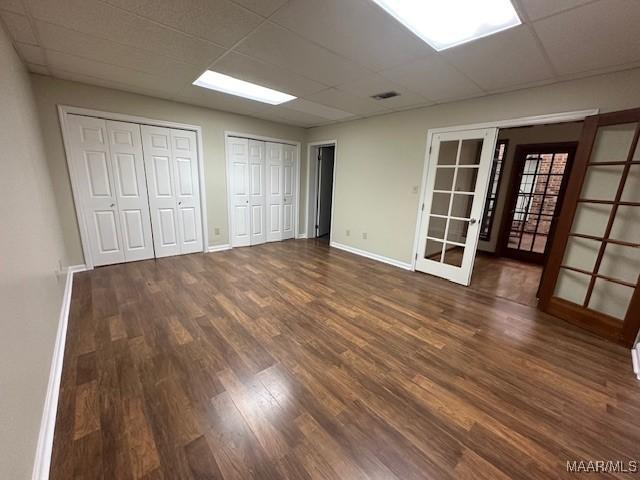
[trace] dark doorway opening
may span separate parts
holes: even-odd
[[[331,224],[333,193],[334,166],[335,154],[335,146],[322,146],[318,148],[318,179],[316,205],[316,209],[315,236],[319,238],[329,238],[331,230]]]

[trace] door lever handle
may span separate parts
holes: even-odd
[[[471,225],[475,225],[473,224],[477,223],[477,219],[473,218],[470,218],[469,220],[469,224]]]

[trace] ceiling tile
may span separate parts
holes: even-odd
[[[128,83],[122,83],[113,80],[62,70],[49,68],[53,77],[82,83],[92,85],[145,95],[163,98],[171,99],[172,95],[164,91],[155,89],[153,86],[145,86],[135,85]]]
[[[286,103],[281,107],[284,109],[289,109],[319,117],[328,120],[340,120],[356,116],[351,112],[347,112],[342,110],[329,107],[304,99],[297,99]]]
[[[345,111],[360,115],[370,115],[378,113],[389,112],[389,109],[382,105],[382,103],[373,99],[359,96],[352,93],[334,88],[330,88],[306,97],[304,97],[308,100]]]
[[[440,101],[459,99],[481,94],[482,92],[473,82],[448,64],[438,55],[434,55],[425,59],[392,69],[381,72],[384,77],[396,82],[425,97],[429,100]]]
[[[25,10],[21,0],[0,0],[0,10],[4,10],[16,13],[23,14],[25,13]]]
[[[236,48],[240,52],[261,59],[322,83],[328,86],[332,86],[365,76],[368,71],[333,53],[283,28],[269,22],[266,22]]]
[[[0,12],[0,16],[4,22],[10,34],[14,41],[36,45],[38,44],[37,39],[28,18],[25,16],[6,11]]]
[[[258,15],[228,0],[191,0],[169,1],[145,0],[105,0],[106,2],[126,10],[179,30],[208,40],[224,46],[230,47],[256,27],[263,19]]]
[[[519,0],[519,1],[530,21],[536,20],[591,2],[592,0]]]
[[[590,4],[534,23],[534,28],[557,71],[561,74],[567,74],[598,69],[610,66],[634,62],[640,59],[640,1],[622,0],[607,0]]]
[[[172,68],[189,69],[194,80],[201,72],[202,68],[189,64],[185,64],[164,56],[140,50],[115,42],[36,20],[36,27],[43,47],[47,49],[74,55],[88,59],[132,69],[152,74],[163,75]]]
[[[179,90],[191,81],[192,73],[188,71],[183,71],[176,67],[168,69],[162,76],[154,75],[132,69],[99,62],[68,54],[50,50],[46,50],[48,65],[52,70],[60,70],[102,79],[126,85],[130,85],[150,89],[167,94],[177,94]]]
[[[552,78],[553,73],[539,46],[530,30],[530,26],[524,25],[441,52],[442,57],[469,77],[485,90],[490,91]]]
[[[27,44],[16,42],[15,46],[20,56],[25,63],[37,64],[40,65],[46,65],[46,61],[42,50],[39,46]]]
[[[84,33],[92,35],[141,49],[172,57],[184,62],[204,66],[208,65],[223,52],[222,48],[207,41],[192,37],[161,26],[156,23],[130,14],[120,9],[95,0],[27,0],[32,15],[38,19]]]
[[[261,112],[254,115],[259,118],[282,123],[304,127],[309,127],[321,125],[327,123],[327,119],[307,113],[294,110],[278,106],[280,107],[274,107],[266,112]]]
[[[327,0],[323,1],[311,0],[292,0],[275,14],[271,20],[333,51],[373,70],[379,70],[392,67],[434,53],[433,49],[405,28],[370,0]]]
[[[271,88],[300,97],[323,90],[327,87],[320,83],[279,67],[239,53],[231,52],[215,62],[211,69],[237,78]]]
[[[379,74],[371,74],[361,79],[338,86],[340,90],[356,95],[367,98],[377,94],[392,91],[400,93],[399,96],[377,101],[385,108],[394,109],[403,108],[409,106],[426,105],[432,103],[425,98],[408,90],[407,88],[389,80]]]
[[[233,0],[237,3],[265,17],[272,15],[276,10],[289,1],[287,0]]]

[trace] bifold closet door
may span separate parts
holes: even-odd
[[[297,162],[297,148],[291,145],[266,142],[267,170],[267,241],[277,241],[294,238],[295,222],[295,181],[296,175],[295,171]]]
[[[282,205],[282,240],[294,238],[295,231],[295,188],[297,147],[290,145],[283,145],[282,187],[283,191]]]
[[[151,219],[156,257],[161,257],[202,251],[202,224],[201,220],[198,163],[195,132],[143,125],[141,127]]]
[[[279,241],[283,239],[283,201],[284,203],[283,167],[284,145],[279,143],[266,142],[267,171],[267,240],[268,242]]]
[[[107,121],[107,130],[114,177],[115,190],[121,230],[125,261],[133,261],[154,258],[154,251],[143,157],[140,125],[131,123]]]
[[[154,256],[151,231],[139,126],[135,124],[106,121],[101,119],[76,115],[68,115],[69,146],[74,175],[73,183],[81,204],[77,207],[83,212],[93,266],[98,266],[150,258]]]

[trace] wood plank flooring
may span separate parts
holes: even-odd
[[[628,460],[640,458],[640,385],[633,376],[629,352],[531,308],[430,277],[361,258],[309,240],[283,242],[204,255],[199,254],[99,268],[75,276],[50,478],[123,479],[479,479],[580,478],[566,472],[566,460]]]
[[[504,257],[495,257],[494,255],[481,252],[477,252],[471,280],[470,288],[495,296],[501,297],[525,305],[535,307],[537,303],[537,292],[540,282],[543,268],[539,265],[519,261]]]

